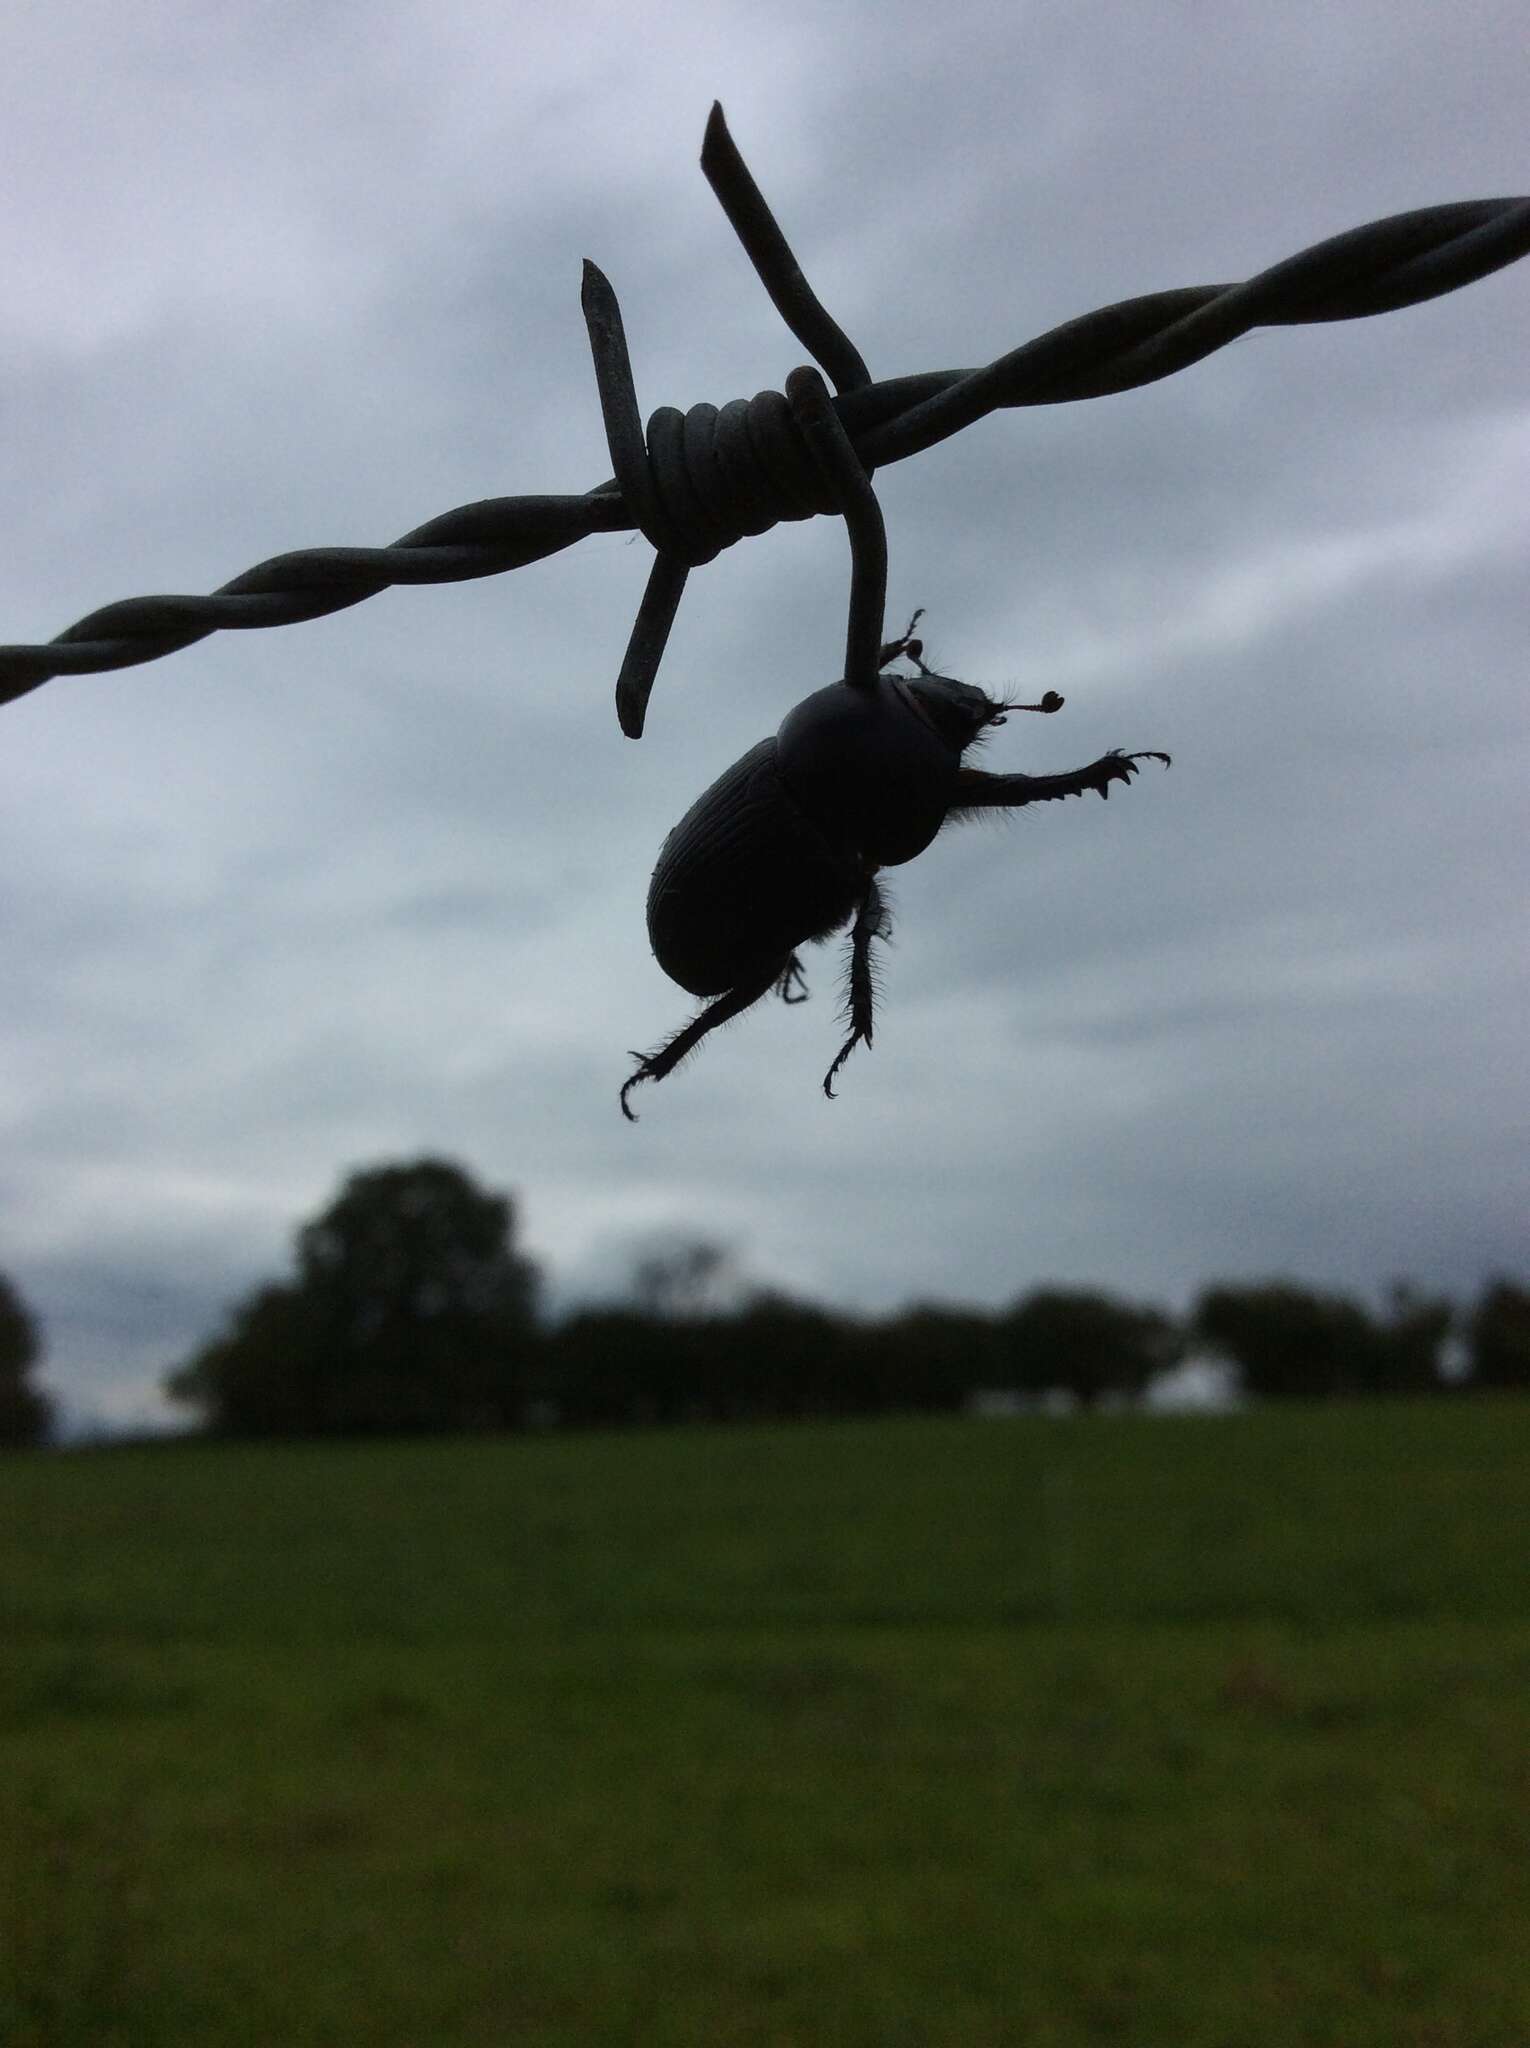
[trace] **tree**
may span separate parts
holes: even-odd
[[[232,1434],[342,1434],[515,1426],[522,1420],[536,1329],[538,1270],[513,1249],[514,1209],[509,1197],[484,1191],[460,1168],[444,1160],[422,1160],[355,1173],[324,1213],[298,1230],[294,1280],[260,1288],[235,1307],[226,1328],[166,1381],[172,1398],[200,1408],[213,1431]]]
[[[1488,1285],[1473,1312],[1467,1330],[1474,1384],[1495,1389],[1530,1389],[1530,1291],[1505,1279],[1497,1279]]]
[[[39,1327],[16,1288],[0,1273],[0,1447],[22,1447],[38,1444],[46,1438],[52,1418],[52,1402],[29,1382],[29,1376],[43,1354]]]
[[[726,1246],[704,1239],[684,1240],[654,1250],[635,1261],[631,1287],[634,1304],[640,1313],[669,1321],[695,1319],[721,1312],[736,1303],[741,1285],[733,1255]]]
[[[1015,1304],[1001,1322],[1002,1351],[1009,1365],[989,1382],[995,1385],[1013,1383],[1036,1391],[1063,1387],[1087,1408],[1107,1394],[1136,1395],[1153,1376],[1175,1364],[1183,1353],[1183,1336],[1171,1319],[1156,1309],[1134,1306],[1098,1292],[1038,1289]]]
[[[699,1413],[704,1354],[711,1349],[710,1322],[668,1320],[638,1308],[613,1307],[582,1310],[569,1317],[545,1340],[539,1390],[560,1420],[570,1424],[603,1427],[637,1424],[664,1424],[690,1419]]]
[[[1372,1391],[1383,1372],[1378,1349],[1382,1337],[1365,1309],[1347,1297],[1310,1291],[1283,1280],[1246,1287],[1218,1286],[1203,1292],[1192,1319],[1199,1341],[1231,1360],[1239,1369],[1245,1391],[1258,1396],[1320,1398]]]
[[[233,1307],[223,1331],[166,1380],[166,1390],[172,1399],[202,1410],[206,1424],[216,1434],[232,1436],[300,1436],[326,1433],[327,1360],[319,1320],[297,1286],[263,1285]]]
[[[731,1392],[732,1407],[719,1406],[723,1414],[792,1418],[853,1413],[871,1406],[863,1333],[843,1316],[813,1304],[795,1299],[777,1288],[756,1292],[720,1327],[726,1348],[721,1379]]]
[[[1448,1300],[1423,1297],[1405,1282],[1395,1282],[1390,1290],[1388,1318],[1377,1330],[1376,1368],[1369,1390],[1379,1393],[1408,1394],[1444,1392],[1445,1384],[1440,1371],[1441,1357],[1455,1321],[1455,1309]]]
[[[994,1317],[983,1311],[918,1301],[867,1331],[872,1395],[879,1407],[929,1412],[951,1412],[961,1408],[975,1390],[995,1383],[996,1358],[1003,1355],[996,1342]]]

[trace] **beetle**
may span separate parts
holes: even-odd
[[[702,794],[664,840],[646,898],[648,934],[657,963],[674,982],[709,1003],[698,1016],[640,1062],[619,1093],[623,1114],[636,1121],[627,1097],[640,1082],[663,1080],[708,1034],[774,991],[790,1004],[807,998],[798,948],[851,925],[847,1018],[851,1031],[823,1079],[826,1096],[850,1053],[873,1036],[872,943],[891,934],[878,874],[922,854],[948,819],[1097,791],[1105,799],[1114,783],[1128,784],[1143,759],[1171,763],[1166,752],[1110,752],[1083,769],[1053,775],[990,774],[964,764],[963,755],[1013,710],[1056,712],[1064,700],[1052,690],[1037,704],[1008,703],[924,665],[915,612],[904,635],[882,646],[872,687],[836,682],[807,696],[789,712],[776,734],[751,747]],[[913,663],[913,677],[885,672],[900,657]]]

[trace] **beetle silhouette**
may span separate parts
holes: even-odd
[[[714,1030],[774,991],[789,1003],[805,1000],[808,988],[797,949],[851,925],[846,1039],[823,1079],[825,1095],[856,1045],[873,1041],[872,943],[891,935],[888,911],[876,878],[881,870],[916,859],[949,819],[1094,792],[1107,799],[1113,783],[1129,784],[1142,759],[1171,764],[1166,752],[1110,752],[1085,768],[1053,775],[991,774],[963,764],[963,754],[1011,711],[1056,712],[1064,699],[1049,691],[1037,705],[1006,702],[924,665],[915,612],[904,635],[882,647],[873,687],[833,683],[797,703],[776,732],[747,751],[700,796],[663,842],[646,899],[648,932],[656,961],[668,976],[693,995],[712,998],[698,1016],[640,1062],[619,1093],[623,1114],[635,1122],[628,1095],[641,1082],[663,1080]],[[901,657],[913,663],[913,677],[885,673]]]

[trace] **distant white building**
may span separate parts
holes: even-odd
[[[1149,1382],[1138,1402],[1125,1395],[1104,1395],[1097,1405],[1100,1412],[1118,1412],[1135,1406],[1154,1413],[1229,1413],[1244,1406],[1236,1369],[1226,1360],[1208,1355],[1193,1356]],[[965,1413],[976,1418],[1001,1420],[1036,1414],[1056,1416],[1074,1413],[1079,1404],[1071,1391],[1060,1387],[1037,1392],[1013,1388],[977,1388],[966,1398]]]
[[[973,1389],[964,1402],[964,1413],[980,1419],[1010,1419],[1030,1415],[1058,1416],[1072,1414],[1079,1406],[1076,1398],[1067,1388],[1057,1387],[1038,1392],[1012,1388],[993,1387]]]
[[[1225,1359],[1208,1355],[1190,1356],[1170,1370],[1157,1376],[1144,1390],[1141,1405],[1150,1412],[1227,1413],[1242,1407],[1244,1403],[1236,1368]]]

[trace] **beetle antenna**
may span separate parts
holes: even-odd
[[[1058,692],[1049,690],[1039,702],[1030,704],[1015,702],[1007,702],[1002,706],[1003,712],[1018,711],[1029,711],[1049,714],[1054,713],[1063,707],[1065,700]]]

